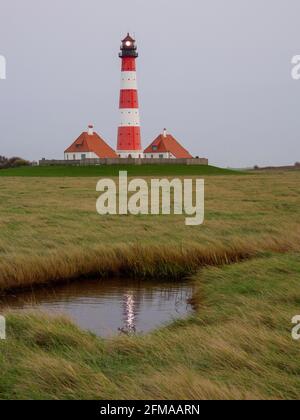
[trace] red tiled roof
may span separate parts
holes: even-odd
[[[188,151],[182,147],[176,139],[171,135],[167,134],[166,137],[162,134],[161,133],[153,142],[149,147],[145,149],[144,153],[149,153],[153,154],[158,153],[165,153],[169,152],[173,154],[177,159],[184,158],[188,158],[186,159],[192,158],[192,157]],[[157,146],[154,148],[157,150],[153,150],[153,146]]]
[[[114,150],[96,133],[90,135],[86,132],[83,132],[80,136],[69,148],[65,150],[65,153],[77,153],[75,152],[82,153],[93,152],[100,158],[117,158],[118,156]]]

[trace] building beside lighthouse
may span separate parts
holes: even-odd
[[[141,135],[137,84],[136,63],[138,56],[136,42],[129,34],[122,40],[120,56],[122,62],[121,71],[121,84],[119,108],[120,110],[120,122],[118,130],[117,149],[117,153],[120,158],[143,158],[143,152],[141,142]]]
[[[87,131],[82,133],[64,152],[64,160],[75,160],[98,159],[116,158],[118,157],[116,153],[94,130],[93,125],[89,125]]]
[[[166,129],[164,129],[162,134],[161,134],[145,149],[144,154],[144,158],[157,159],[192,159],[192,155],[175,139],[172,135],[168,134]]]

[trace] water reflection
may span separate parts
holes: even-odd
[[[128,334],[137,332],[136,331],[136,320],[137,312],[135,312],[135,300],[133,294],[128,293],[124,295],[123,304],[123,315],[124,327],[118,329],[120,330],[118,331]]]
[[[185,316],[193,311],[189,301],[193,294],[193,285],[185,282],[143,282],[121,279],[108,279],[101,281],[93,280],[89,281],[85,280],[49,289],[39,289],[33,292],[22,293],[14,296],[0,297],[0,311],[8,307],[18,311],[27,310],[41,310],[51,313],[59,314],[63,313],[72,318],[81,328],[89,330],[100,336],[108,336],[118,333],[130,334],[147,332],[171,321]]]

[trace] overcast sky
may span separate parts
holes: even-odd
[[[111,146],[116,147],[117,131],[119,120],[118,106],[120,83],[120,60],[118,56],[121,38],[129,31],[136,35],[140,57],[138,61],[138,78],[143,144],[144,148],[166,127],[192,154],[208,157],[211,163],[222,166],[242,167],[251,165],[288,164],[300,160],[300,82],[291,78],[291,58],[300,53],[300,0],[129,0],[0,0],[0,54],[7,58],[7,80],[0,82],[0,155],[19,155],[28,159],[63,158],[63,151],[92,121],[96,129]]]

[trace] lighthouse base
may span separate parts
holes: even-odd
[[[144,158],[144,155],[143,150],[138,151],[136,150],[133,151],[117,150],[117,153],[120,158],[122,158],[129,159],[127,158],[139,159]]]

